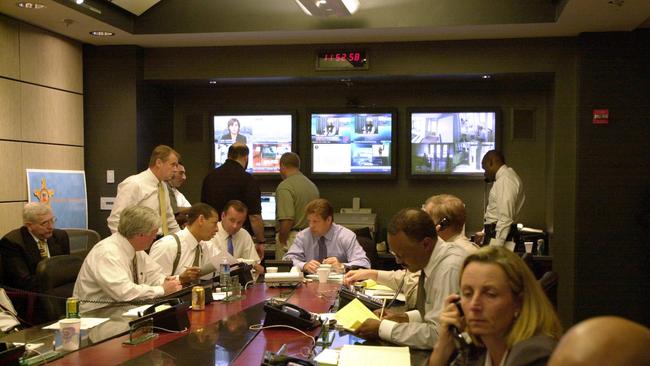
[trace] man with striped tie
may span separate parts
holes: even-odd
[[[315,199],[306,206],[305,210],[309,227],[299,232],[294,242],[283,259],[292,261],[294,265],[308,273],[315,273],[321,264],[329,264],[338,272],[344,272],[345,267],[370,268],[370,262],[364,250],[358,242],[355,234],[350,230],[333,222],[333,207],[326,199]]]
[[[248,215],[248,208],[244,203],[238,200],[232,200],[227,202],[222,211],[221,220],[218,225],[218,232],[211,240],[217,251],[220,252],[226,251],[235,258],[241,261],[246,260],[255,260],[255,269],[259,274],[264,273],[264,269],[260,264],[261,260],[257,252],[255,244],[250,234],[245,230],[241,230],[244,223]]]
[[[0,243],[4,273],[3,280],[4,284],[11,287],[33,291],[38,291],[38,281],[35,275],[37,265],[42,259],[54,256],[70,254],[69,243],[69,237],[65,231],[53,228],[56,220],[49,205],[42,203],[32,202],[25,205],[23,209],[23,226],[8,233],[3,237]],[[18,302],[15,306],[20,307]]]
[[[167,145],[158,145],[153,151],[150,158],[148,169],[138,174],[128,177],[118,185],[117,193],[111,213],[107,220],[108,226],[112,233],[116,232],[122,211],[128,207],[137,206],[149,207],[159,214],[161,221],[158,236],[164,236],[179,231],[180,227],[176,221],[172,207],[169,200],[168,186],[164,183],[171,179],[178,167],[180,154]]]
[[[210,263],[210,258],[218,254],[210,240],[217,232],[219,217],[215,209],[204,203],[198,203],[191,206],[188,212],[188,224],[183,230],[166,236],[155,242],[152,246],[149,253],[150,257],[160,265],[164,274],[169,275],[178,275],[181,283],[188,284],[197,280],[199,276],[201,268]],[[206,273],[204,279],[208,279],[212,276]]]

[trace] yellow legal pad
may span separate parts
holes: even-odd
[[[410,353],[408,347],[373,346],[351,345],[344,345],[340,352],[338,366],[385,366],[406,365],[410,365]]]
[[[371,279],[368,279],[363,281],[367,289],[375,290],[390,291],[394,292],[396,291],[387,286],[383,285],[377,284],[377,282]]]
[[[334,317],[337,321],[338,324],[349,330],[356,330],[367,318],[379,320],[379,318],[362,303],[356,298],[335,313]]]

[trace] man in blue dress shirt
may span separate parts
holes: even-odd
[[[326,199],[317,199],[310,202],[305,209],[309,227],[299,232],[294,242],[283,259],[292,260],[293,264],[308,273],[315,273],[321,264],[330,264],[337,272],[344,272],[345,267],[357,267],[370,268],[370,263],[364,250],[358,242],[355,234],[350,230],[333,222],[333,207]]]

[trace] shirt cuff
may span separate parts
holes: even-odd
[[[377,283],[385,285],[391,282],[391,278],[393,275],[392,271],[377,270]]]
[[[389,320],[381,320],[378,332],[379,338],[388,341],[392,341],[391,336],[393,328],[398,324],[397,322]]]
[[[154,297],[161,297],[165,295],[165,292],[163,287],[161,286],[156,286],[154,287],[153,287],[155,295]]]
[[[417,310],[410,310],[412,311],[407,311],[406,314],[408,316],[409,320],[409,322],[422,322],[422,319],[419,311]]]

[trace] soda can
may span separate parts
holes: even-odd
[[[201,286],[194,286],[192,290],[192,310],[196,310],[196,311],[205,309],[205,291],[203,287]]]
[[[66,318],[80,318],[79,309],[79,299],[75,297],[69,297],[66,302]]]

